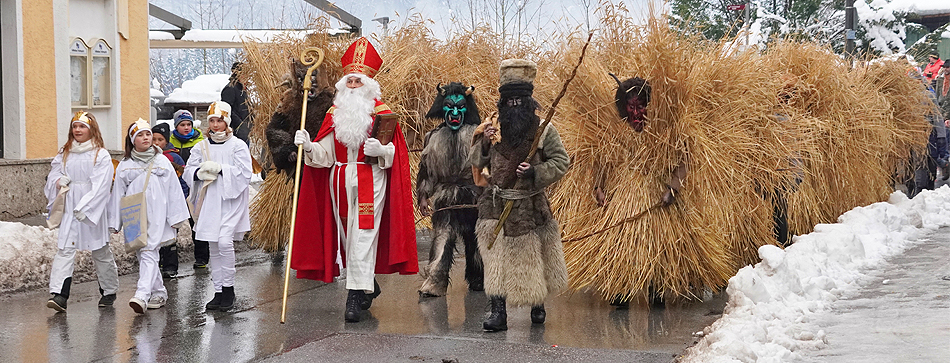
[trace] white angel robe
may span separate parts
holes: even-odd
[[[195,204],[202,187],[207,182],[194,179],[202,161],[211,160],[220,164],[222,169],[217,179],[209,183],[194,229],[197,240],[215,242],[227,238],[234,240],[242,240],[244,233],[250,230],[249,211],[249,193],[250,179],[252,175],[251,158],[247,145],[241,140],[233,136],[221,144],[214,144],[206,139],[193,147],[182,177],[191,189],[190,199]],[[205,158],[205,149],[209,150],[209,159]]]
[[[147,164],[131,159],[126,159],[120,162],[116,169],[111,205],[110,226],[117,231],[122,227],[120,218],[121,198],[141,192],[145,189],[145,197],[147,222],[147,245],[136,252],[139,261],[139,278],[134,296],[146,302],[153,296],[167,297],[167,292],[164,286],[159,266],[159,255],[158,250],[163,242],[176,239],[177,231],[172,226],[185,221],[189,218],[189,213],[177,175],[170,161],[159,152],[153,159],[147,189],[145,188]]]
[[[97,250],[107,245],[109,241],[108,211],[114,170],[111,157],[107,150],[95,148],[92,150],[80,153],[70,153],[66,158],[65,169],[63,165],[63,153],[56,155],[51,164],[51,170],[46,180],[45,191],[49,203],[46,208],[51,207],[59,190],[57,187],[59,178],[66,176],[71,180],[66,197],[65,209],[59,229],[58,248],[63,249],[67,247],[83,250]],[[83,222],[79,222],[74,216],[73,210],[80,210],[88,218]]]
[[[59,179],[64,176],[70,179],[69,190],[66,194],[64,211],[58,234],[58,250],[52,261],[49,286],[50,292],[58,294],[62,292],[66,279],[73,275],[76,250],[91,250],[100,287],[105,295],[116,294],[118,287],[118,275],[113,253],[108,245],[110,238],[108,228],[109,210],[114,169],[111,156],[106,149],[93,148],[89,151],[75,153],[71,152],[67,155],[64,167],[62,152],[54,157],[44,190],[49,202],[47,208],[51,207],[59,191],[57,187]],[[81,212],[87,217],[81,222],[74,217],[75,209]]]
[[[189,213],[177,175],[170,161],[163,154],[159,154],[154,157],[152,167],[152,173],[146,193],[146,209],[148,224],[148,239],[147,246],[142,250],[151,250],[159,248],[160,243],[177,238],[177,231],[172,226],[188,219]],[[116,169],[110,217],[110,227],[120,231],[121,221],[119,210],[121,198],[141,192],[146,181],[145,168],[149,165],[132,159],[127,159],[120,162]]]

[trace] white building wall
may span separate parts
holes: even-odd
[[[3,100],[2,104],[3,130],[3,158],[8,159],[24,159],[26,154],[25,127],[25,115],[23,111],[25,107],[23,75],[24,75],[23,55],[22,21],[21,0],[0,0],[0,26],[2,26],[2,35],[0,51],[2,58],[2,94]]]

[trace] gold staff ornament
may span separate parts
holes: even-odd
[[[298,145],[295,171],[293,200],[289,240],[287,250],[281,316],[280,323],[285,323],[289,282],[290,269],[293,248],[295,224],[298,202],[301,173],[301,168],[303,156],[303,150],[302,145]],[[302,64],[309,66],[305,75],[303,85],[303,98],[299,130],[304,130],[306,123],[306,117],[309,92],[312,86],[312,82],[311,78],[315,70],[322,64],[325,54],[322,49],[313,47],[305,49],[301,54],[300,59]]]

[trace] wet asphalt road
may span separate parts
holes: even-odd
[[[488,300],[483,292],[469,292],[463,278],[463,261],[454,267],[448,297],[420,300],[416,291],[422,282],[419,276],[380,275],[382,294],[359,323],[343,323],[343,314],[346,292],[342,282],[326,283],[291,278],[287,324],[279,324],[284,270],[282,261],[274,263],[270,255],[255,250],[238,253],[235,308],[228,312],[205,312],[203,306],[213,293],[208,271],[193,271],[185,255],[177,279],[165,280],[170,298],[167,306],[138,316],[128,306],[138,274],[121,276],[118,300],[113,308],[97,308],[98,294],[96,282],[74,284],[67,313],[56,313],[44,306],[48,295],[44,289],[0,297],[0,362],[241,362],[266,360],[276,362],[441,362],[443,358],[460,362],[490,362],[507,360],[515,362],[587,361],[592,362],[669,362],[695,341],[693,334],[718,319],[725,304],[724,294],[711,297],[705,301],[650,310],[645,304],[634,305],[628,310],[617,310],[591,294],[580,292],[550,298],[546,304],[548,317],[545,325],[531,325],[528,308],[509,309],[509,331],[496,333],[484,333],[480,327]],[[419,239],[420,266],[427,255],[428,239],[423,231]]]

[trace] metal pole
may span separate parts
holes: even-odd
[[[748,47],[749,45],[749,39],[751,28],[750,23],[749,25],[750,15],[751,1],[747,1],[744,11],[744,15],[745,37],[745,42]],[[852,1],[854,0],[850,0],[848,1]]]
[[[854,57],[856,33],[855,29],[856,23],[856,10],[854,6],[855,0],[846,0],[847,4],[845,10],[845,34],[846,38],[845,47],[845,54],[852,59]]]

